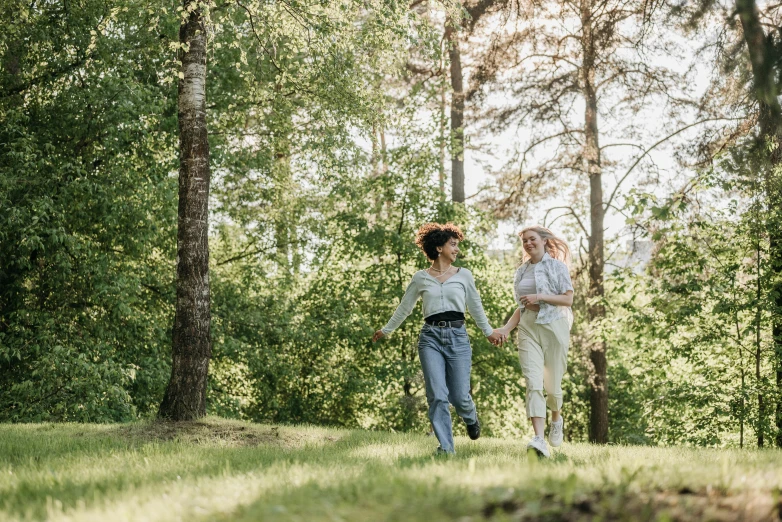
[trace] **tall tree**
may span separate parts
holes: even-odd
[[[636,118],[656,96],[672,114],[681,107],[684,96],[677,95],[677,73],[654,65],[649,55],[675,52],[665,37],[651,43],[647,36],[655,22],[654,4],[621,0],[570,0],[562,2],[542,2],[520,7],[517,12],[506,12],[501,31],[495,31],[475,78],[505,93],[512,102],[486,110],[484,116],[492,129],[524,128],[529,137],[512,161],[499,175],[499,194],[493,203],[500,217],[527,218],[531,204],[531,196],[542,194],[566,196],[563,189],[571,186],[571,205],[559,206],[573,221],[587,239],[586,260],[588,279],[587,315],[590,327],[588,350],[590,365],[590,442],[608,443],[608,377],[607,345],[600,331],[605,320],[604,289],[605,246],[604,233],[606,213],[616,208],[617,188],[640,166],[649,165],[650,151],[666,141],[669,136],[650,146],[643,144],[650,137],[645,122]],[[606,199],[604,192],[606,172],[605,152],[610,147],[640,151],[628,162],[612,158],[608,165],[617,182]],[[484,91],[475,94],[489,105],[492,98]],[[601,126],[601,117],[610,123]]]
[[[584,100],[585,110],[583,124],[585,170],[589,178],[589,204],[590,230],[588,236],[588,262],[589,286],[588,317],[590,321],[600,321],[605,317],[604,294],[604,227],[605,213],[602,176],[603,172],[599,142],[598,121],[598,64],[602,31],[614,27],[601,27],[594,0],[581,0],[580,10],[581,22],[580,44],[581,48],[581,66],[579,87]],[[594,370],[590,390],[590,422],[589,437],[592,442],[606,443],[608,436],[608,394],[606,345],[604,339],[593,339],[588,353]],[[614,25],[613,19],[609,24]]]
[[[464,119],[465,97],[463,82],[463,73],[461,59],[460,41],[462,20],[460,16],[455,19],[450,17],[447,19],[444,34],[444,40],[447,46],[449,61],[449,76],[452,90],[450,114],[451,142],[451,167],[452,201],[462,203],[465,199],[464,183],[465,179],[464,166]]]
[[[465,143],[465,110],[470,92],[465,89],[465,73],[461,58],[465,52],[469,54],[469,38],[473,35],[480,20],[501,6],[507,4],[507,0],[462,0],[446,6],[446,13],[443,34],[443,43],[448,65],[448,77],[451,89],[450,119],[451,185],[451,198],[452,202],[465,203],[465,168],[464,163]],[[430,9],[426,2],[414,2],[413,7],[420,6],[419,10]],[[443,73],[443,64],[441,60],[441,69],[435,72],[429,71],[429,75]],[[443,93],[442,108],[444,112],[445,102]],[[418,72],[426,72],[414,67],[412,69]],[[444,171],[439,177],[444,178]]]
[[[774,344],[776,381],[778,392],[775,415],[777,432],[775,440],[777,447],[782,447],[782,226],[782,183],[782,110],[778,99],[782,74],[782,40],[777,30],[765,32],[761,15],[755,0],[735,0],[735,6],[742,28],[743,39],[747,49],[751,66],[754,97],[757,103],[758,122],[757,151],[767,160],[760,173],[764,181],[768,215],[766,219],[769,242],[770,269],[772,273],[770,292],[774,306],[772,329]],[[762,417],[764,408],[763,397],[759,396],[759,410]],[[762,446],[763,429],[759,434],[759,446]]]
[[[713,87],[709,93],[712,100],[734,112],[740,122],[725,136],[706,135],[701,139],[706,145],[701,147],[711,159],[734,147],[743,147],[749,142],[753,153],[748,156],[753,162],[754,174],[762,181],[765,205],[763,232],[763,246],[768,248],[768,261],[758,304],[771,314],[772,355],[776,385],[776,407],[769,405],[762,392],[758,392],[759,426],[759,444],[763,443],[767,415],[774,409],[776,437],[775,444],[782,448],[782,226],[782,148],[780,142],[782,135],[782,111],[778,99],[782,74],[782,39],[777,29],[782,23],[782,11],[778,4],[759,4],[753,0],[727,0],[722,2],[703,1],[690,4],[672,4],[669,11],[684,21],[683,26],[693,32],[710,33],[702,29],[716,27],[716,35],[704,44],[717,49],[716,57],[720,66],[720,74],[712,79]]]
[[[177,251],[176,307],[173,331],[171,376],[159,412],[159,416],[175,420],[192,420],[206,415],[206,391],[209,362],[211,358],[209,260],[209,197],[211,176],[206,115],[207,31],[204,7],[196,1],[185,0],[183,7],[188,15],[181,25],[179,33],[181,71],[178,90],[179,148],[179,189]]]
[[[206,125],[206,68],[207,15],[217,17],[209,33],[222,40],[215,49],[216,61],[223,56],[237,71],[235,75],[224,66],[214,72],[219,87],[238,86],[237,92],[215,92],[218,103],[210,106],[224,135],[214,139],[222,165],[222,184],[237,183],[259,194],[272,206],[269,229],[266,221],[239,211],[240,218],[254,225],[240,254],[227,254],[223,263],[262,253],[264,247],[258,244],[269,237],[278,261],[288,257],[293,242],[297,242],[295,217],[284,216],[291,191],[291,166],[295,156],[293,126],[307,127],[298,136],[299,149],[318,141],[304,135],[325,135],[320,143],[335,154],[344,149],[345,131],[331,132],[331,128],[376,121],[378,97],[365,86],[363,72],[383,62],[393,62],[398,40],[391,37],[403,30],[406,9],[381,2],[346,0],[325,4],[319,1],[290,4],[250,0],[228,5],[218,13],[209,13],[207,3],[185,2],[179,44],[182,67],[179,86],[180,147],[180,187],[176,318],[174,327],[173,366],[169,386],[160,409],[160,416],[176,419],[191,419],[205,414],[205,394],[210,354],[209,226],[210,156]],[[294,251],[289,268],[295,272],[300,257]],[[317,166],[310,170],[325,175]]]

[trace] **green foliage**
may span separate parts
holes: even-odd
[[[443,130],[440,27],[404,3],[346,1],[202,3],[209,16],[208,123],[213,176],[210,231],[213,353],[208,394],[209,412],[230,418],[425,432],[428,424],[416,339],[422,319],[419,307],[394,335],[373,345],[369,337],[391,316],[412,274],[428,264],[413,243],[414,232],[423,221],[456,222],[467,232],[459,264],[473,270],[491,323],[500,326],[513,310],[510,283],[513,266],[485,254],[496,224],[474,207],[450,204],[440,186],[442,155],[451,141]],[[121,421],[154,414],[168,377],[174,292],[178,152],[176,110],[178,23],[188,8],[170,2],[154,7],[130,1],[28,4],[9,0],[0,38],[0,421]],[[763,161],[739,146],[684,191],[667,199],[636,191],[627,197],[628,223],[654,244],[654,256],[643,272],[620,268],[606,278],[606,321],[589,323],[585,315],[588,279],[579,265],[574,278],[576,303],[569,369],[564,381],[568,439],[586,440],[588,421],[589,339],[604,338],[609,350],[610,437],[615,443],[648,444],[737,445],[777,435],[771,419],[780,394],[772,376],[779,369],[768,328],[779,315],[769,233],[779,221],[779,209],[764,205],[780,176],[757,182]],[[527,433],[521,377],[514,343],[495,349],[468,320],[473,350],[473,391],[487,435],[518,436]]]
[[[2,149],[0,159],[0,248],[0,382],[5,392],[0,400],[0,420],[122,420],[154,412],[169,370],[169,330],[172,320],[177,161],[175,93],[178,15],[187,12],[175,4],[155,8],[124,2],[110,5],[85,2],[75,6],[17,4],[11,8],[22,16],[4,25],[2,45]],[[275,369],[273,381],[299,387],[297,368],[307,366],[307,359],[280,360],[280,347],[302,319],[294,307],[307,290],[299,271],[304,256],[314,255],[325,237],[322,216],[307,213],[310,198],[320,200],[334,188],[336,176],[366,163],[355,143],[357,130],[380,120],[382,96],[372,85],[374,71],[395,69],[399,46],[417,37],[407,33],[405,5],[346,2],[288,4],[251,2],[211,8],[209,111],[216,205],[213,249],[214,361],[210,392],[211,410],[235,416],[267,411],[277,399],[251,373]],[[282,405],[289,420],[309,418],[318,407],[312,400]]]
[[[617,272],[613,279],[616,320],[624,327],[613,330],[612,344],[623,348],[615,352],[613,402],[620,418],[613,418],[615,440],[641,439],[651,443],[709,445],[744,445],[751,430],[759,445],[775,432],[770,421],[778,393],[769,378],[774,366],[770,331],[773,303],[769,295],[768,242],[758,184],[748,169],[753,162],[736,150],[713,171],[701,175],[693,192],[658,202],[650,195],[634,195],[629,202],[639,216],[647,208],[646,228],[655,242],[655,253],[644,275],[629,271]]]
[[[320,56],[319,45],[291,36],[274,56],[256,46],[253,33],[239,46],[225,40],[221,48],[233,49],[239,58],[247,51],[247,69],[239,59],[236,70],[225,70],[215,111],[236,116],[224,118],[226,138],[220,131],[212,139],[220,167],[216,170],[216,218],[212,266],[214,363],[209,396],[210,412],[252,419],[368,427],[399,430],[424,429],[428,424],[415,339],[422,320],[418,311],[390,339],[374,345],[368,339],[391,315],[412,273],[425,265],[425,259],[412,242],[414,232],[422,222],[454,220],[468,230],[464,261],[477,275],[487,311],[497,324],[508,314],[510,269],[486,258],[482,251],[489,226],[479,214],[443,203],[443,195],[435,185],[440,156],[435,123],[420,125],[422,110],[440,92],[399,83],[393,72],[398,56],[385,52],[397,45],[397,26],[377,27],[392,14],[379,10],[362,19],[362,29],[341,52],[350,54],[352,77],[327,81],[339,98],[318,89],[299,89],[301,85],[321,86],[322,76],[335,73],[328,63],[295,59],[302,52]],[[521,429],[519,375],[515,354],[494,349],[477,330],[473,331],[475,369],[473,387],[488,431],[507,432]],[[427,49],[437,49],[431,27],[412,19],[413,32],[407,35]],[[256,30],[272,31],[271,12],[251,9]],[[382,83],[397,85],[410,94],[403,100],[387,99]],[[369,157],[355,133],[372,128],[373,154]],[[395,145],[379,151],[375,130],[383,127]],[[238,120],[252,140],[235,134]],[[234,15],[247,23],[240,10]]]
[[[173,92],[157,82],[157,59],[165,36],[138,30],[148,16],[140,4],[84,1],[77,5],[13,3],[5,7],[16,15],[4,20],[0,48],[4,65],[0,77],[0,271],[0,420],[71,420],[94,421],[126,420],[154,409],[166,376],[173,248],[175,181],[168,174],[175,168]]]
[[[289,422],[306,422],[398,430],[424,429],[428,424],[416,339],[422,322],[419,309],[388,339],[373,345],[369,338],[392,314],[413,272],[426,266],[426,260],[412,241],[418,225],[428,221],[454,221],[463,225],[468,237],[463,246],[463,264],[475,272],[488,314],[497,325],[510,313],[510,268],[486,258],[481,240],[488,227],[479,214],[442,201],[436,183],[437,143],[421,134],[403,137],[401,145],[387,151],[384,172],[378,176],[366,171],[374,167],[355,150],[345,152],[359,163],[333,164],[329,193],[318,186],[298,185],[298,197],[291,199],[298,238],[306,238],[296,247],[308,261],[294,279],[289,261],[293,254],[280,257],[272,238],[264,255],[242,258],[216,270],[215,289],[231,284],[225,278],[242,279],[242,290],[222,299],[220,289],[215,294],[216,329],[220,332],[214,353],[240,364],[252,392],[240,414],[250,418]],[[469,325],[474,351],[473,388],[489,432],[505,433],[521,430],[519,374],[515,354],[492,347],[473,325]],[[241,242],[232,244],[229,225],[221,227],[221,244],[242,251]],[[306,209],[319,219],[295,218]],[[254,274],[252,278],[242,277],[241,272]],[[265,272],[266,282],[255,277]]]

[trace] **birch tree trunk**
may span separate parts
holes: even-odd
[[[769,235],[769,263],[773,282],[770,289],[775,310],[772,314],[772,330],[774,350],[774,364],[778,398],[782,393],[782,311],[782,244],[782,228],[780,224],[780,213],[782,209],[782,190],[779,171],[782,166],[782,110],[777,97],[779,93],[776,81],[777,76],[775,51],[763,29],[755,0],[736,0],[735,5],[742,25],[743,35],[749,53],[753,74],[754,90],[759,106],[758,122],[760,131],[758,149],[768,154],[766,168],[762,172],[767,201],[767,231]],[[782,399],[777,398],[776,407],[776,446],[782,448]],[[763,410],[762,401],[759,395],[759,408]]]
[[[596,53],[592,21],[592,0],[583,0],[581,5],[582,27],[582,91],[585,101],[585,118],[584,122],[585,140],[584,154],[590,182],[590,232],[588,244],[589,303],[588,314],[590,323],[600,323],[605,317],[605,308],[603,304],[604,290],[604,220],[605,210],[603,205],[602,168],[598,136],[597,110],[598,106],[597,91],[595,80]],[[590,414],[589,441],[597,443],[607,443],[608,425],[607,363],[605,341],[594,337],[590,340],[589,353],[592,369],[590,377]]]
[[[210,182],[209,150],[207,135],[205,98],[206,64],[206,31],[205,22],[200,9],[195,9],[180,27],[179,38],[185,49],[180,52],[183,76],[178,84],[178,113],[180,153],[177,255],[176,304],[172,351],[173,360],[171,376],[159,413],[160,417],[176,420],[192,420],[206,415],[205,398],[209,363],[211,355],[210,322],[210,292],[208,268],[209,257],[208,238],[208,205]]]

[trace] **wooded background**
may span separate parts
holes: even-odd
[[[550,226],[572,244],[576,313],[565,390],[567,439],[653,445],[782,446],[782,173],[780,86],[782,79],[782,4],[716,1],[532,0],[425,1],[291,0],[190,1],[84,0],[40,3],[3,0],[0,50],[0,421],[114,422],[154,416],[191,420],[207,413],[257,421],[322,424],[389,430],[427,430],[425,401],[416,348],[420,308],[388,340],[372,345],[370,335],[390,317],[412,273],[427,265],[412,239],[420,223],[454,221],[466,231],[461,264],[474,272],[487,314],[496,328],[514,311],[510,280],[519,256],[496,231],[536,222]],[[473,392],[487,434],[524,435],[523,385],[514,346],[492,347],[469,321],[473,350]],[[482,179],[480,192],[465,194],[465,180]]]

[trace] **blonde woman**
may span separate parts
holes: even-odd
[[[567,367],[567,358],[572,317],[573,288],[569,273],[570,252],[566,243],[557,237],[547,228],[540,226],[530,226],[519,232],[523,248],[523,262],[516,272],[514,280],[514,297],[518,306],[506,325],[499,330],[505,337],[518,325],[518,346],[521,368],[526,381],[526,412],[536,434],[527,446],[545,458],[550,456],[544,435],[547,405],[551,412],[551,422],[548,441],[554,447],[560,446],[563,440],[562,395],[561,382]]]

